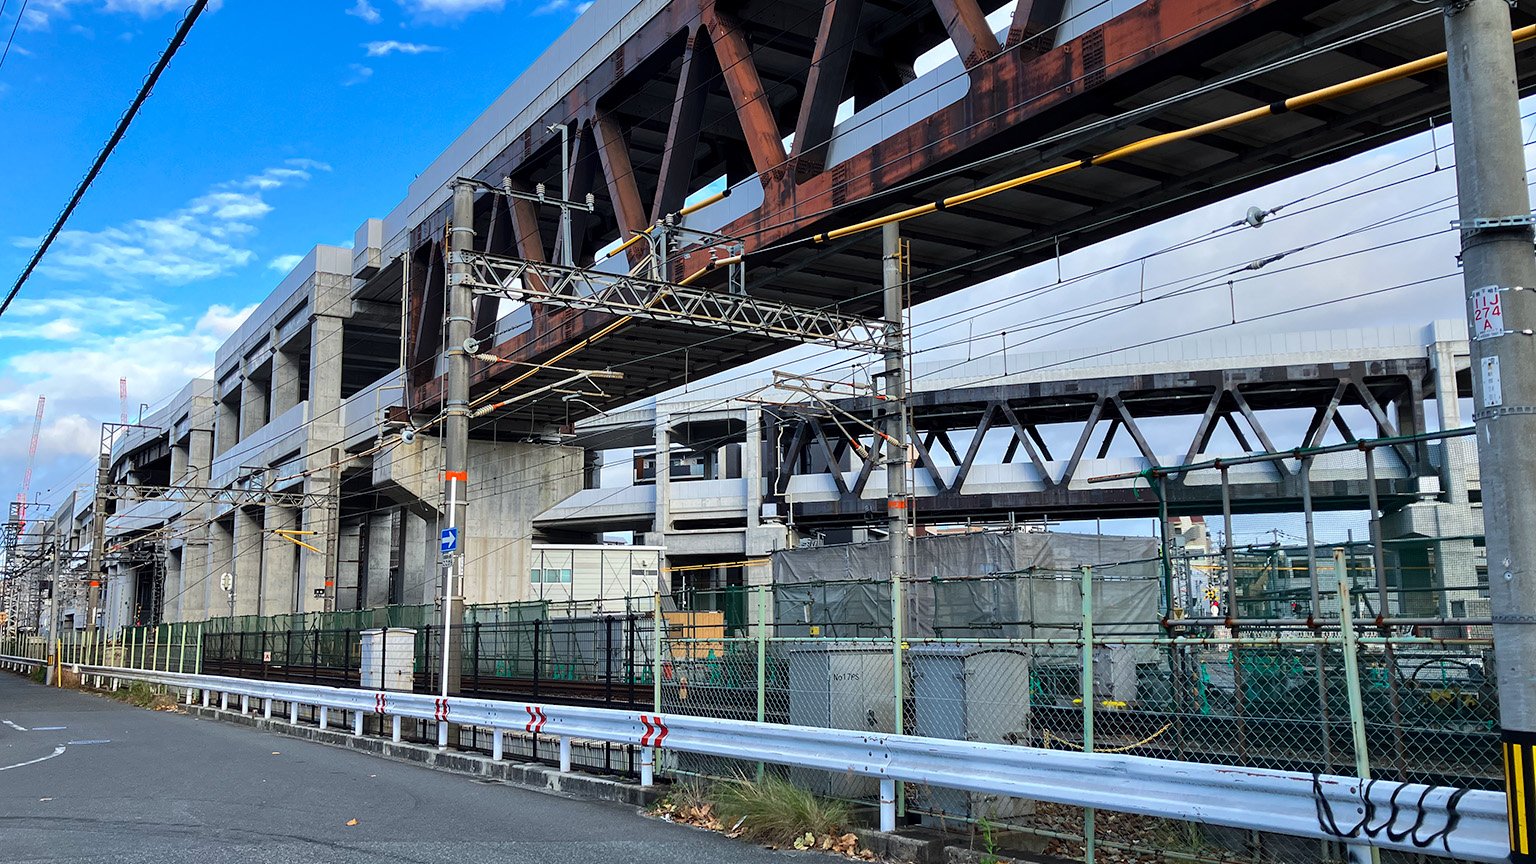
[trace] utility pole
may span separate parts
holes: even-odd
[[[908,556],[909,516],[907,486],[908,453],[904,369],[904,251],[897,222],[882,227],[883,290],[886,336],[884,380],[886,435],[885,443],[889,546],[890,550],[893,664],[894,729],[897,734],[904,732],[904,683],[902,645],[906,614],[905,590],[910,570]]]
[[[1510,818],[1511,862],[1536,862],[1536,821],[1514,816],[1536,812],[1536,790],[1526,777],[1536,756],[1536,530],[1536,447],[1536,344],[1529,332],[1536,324],[1536,260],[1519,107],[1508,0],[1446,0],[1445,27],[1456,162],[1463,268],[1469,312],[1477,433],[1497,679]]]
[[[102,434],[92,513],[92,539],[87,562],[87,613],[85,628],[89,633],[97,630],[97,621],[106,537],[106,490],[110,482],[111,448],[111,433],[104,424]]]
[[[473,250],[474,184],[461,178],[453,183],[453,210],[449,241],[450,253],[445,339],[446,387],[443,432],[443,491],[445,503],[446,528],[441,546],[442,595],[441,696],[459,693],[461,685],[461,646],[454,634],[463,627],[462,575],[467,509],[466,499],[469,420],[469,363],[471,332],[471,289],[468,283],[469,267],[461,255]],[[442,732],[439,745],[447,745]]]
[[[46,684],[57,684],[62,674],[62,659],[58,653],[61,649],[62,599],[62,542],[58,522],[59,516],[56,512],[50,524],[50,535],[53,557],[51,568],[51,596],[49,626],[49,656],[55,658],[48,671]]]

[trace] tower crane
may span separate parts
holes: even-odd
[[[45,407],[46,399],[45,395],[39,395],[25,468],[20,492],[18,496],[18,533],[24,530],[26,506],[30,491],[30,484],[36,457],[37,450]]]

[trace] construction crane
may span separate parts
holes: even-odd
[[[26,506],[30,491],[30,484],[36,457],[46,400],[45,395],[40,395],[38,399],[27,459],[20,492],[18,496],[18,533],[24,530]]]

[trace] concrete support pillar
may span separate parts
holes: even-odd
[[[237,575],[236,588],[240,590],[237,571],[234,564],[234,554],[235,524],[240,520],[237,514],[233,522],[221,520],[211,524],[208,529],[209,544],[207,549],[209,578],[206,583],[205,596],[210,617],[221,617],[230,614],[228,597],[220,587],[222,574],[226,572]]]
[[[599,489],[602,485],[601,477],[604,460],[603,451],[594,449],[585,451],[583,458],[584,489]]]
[[[325,506],[313,506],[302,509],[302,529],[314,533],[301,537],[305,542],[322,551],[316,552],[295,546],[300,552],[295,562],[296,596],[294,611],[311,612],[326,611],[327,602],[333,595],[336,577],[333,562],[337,557],[337,527],[333,525],[332,508]],[[303,481],[306,491],[327,494],[331,487],[329,477],[311,477]]]
[[[1430,358],[1433,366],[1438,420],[1441,429],[1460,428],[1464,423],[1457,393],[1456,376],[1459,363],[1458,354],[1465,344],[1443,339],[1429,345]],[[1448,503],[1468,504],[1468,486],[1476,465],[1476,441],[1468,438],[1455,438],[1441,442],[1443,457],[1440,470],[1442,490]]]
[[[170,448],[171,465],[170,470],[170,476],[173,482],[182,478],[187,469],[188,463],[188,451],[184,445],[177,443]]]
[[[266,425],[268,414],[268,394],[266,385],[263,381],[247,378],[241,383],[240,394],[239,440],[243,440]]]
[[[364,609],[360,584],[364,570],[360,559],[362,535],[366,525],[359,520],[339,526],[335,587],[336,609]]]
[[[265,540],[262,530],[261,510],[240,508],[235,511],[233,538],[232,563],[236,596],[235,615],[264,615],[262,603],[262,562]]]
[[[407,510],[402,514],[405,537],[404,554],[402,562],[400,578],[402,582],[401,602],[407,605],[432,604],[436,602],[438,580],[436,576],[437,545],[436,525]]]
[[[367,533],[367,560],[361,563],[366,570],[365,589],[362,603],[364,608],[374,608],[389,605],[391,565],[393,550],[392,514],[386,511],[369,514],[364,529]]]
[[[272,371],[269,383],[269,394],[270,416],[277,417],[297,405],[300,400],[300,378],[302,371],[300,357],[287,351],[279,349],[272,353]]]
[[[308,377],[308,397],[310,404],[310,417],[316,423],[340,425],[342,354],[345,319],[323,315],[316,317],[310,328],[310,341]]]
[[[265,531],[262,541],[260,594],[262,615],[287,614],[303,610],[304,606],[297,601],[296,556],[302,548],[274,533],[273,529],[293,529],[298,527],[295,511],[289,508],[270,506],[265,508]]]
[[[185,589],[195,578],[189,578],[185,568],[184,547],[167,550],[165,554],[165,570],[163,594],[162,622],[167,623],[184,621]]]
[[[217,453],[223,453],[239,442],[240,434],[240,406],[238,396],[225,401],[216,403],[215,436],[214,448]]]

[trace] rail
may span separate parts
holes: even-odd
[[[243,711],[254,698],[270,718],[274,703],[285,703],[296,724],[300,706],[316,706],[324,723],[329,709],[353,712],[352,734],[363,735],[363,718],[369,714],[393,717],[393,736],[399,740],[401,717],[438,722],[438,745],[446,748],[448,723],[489,728],[493,733],[534,732],[560,738],[561,771],[570,771],[569,746],[573,737],[642,747],[642,785],[651,784],[656,748],[868,776],[880,780],[882,830],[895,828],[895,783],[902,782],[1305,837],[1469,861],[1502,862],[1510,855],[1503,793],[1285,771],[1221,766],[1115,754],[1049,750],[1018,746],[621,710],[341,688],[98,666],[79,666],[80,673],[100,681],[139,680],[200,694],[204,705],[217,693],[224,709],[231,695],[241,697]],[[503,734],[493,734],[493,758],[501,758]],[[0,655],[0,663],[35,664],[36,660]]]

